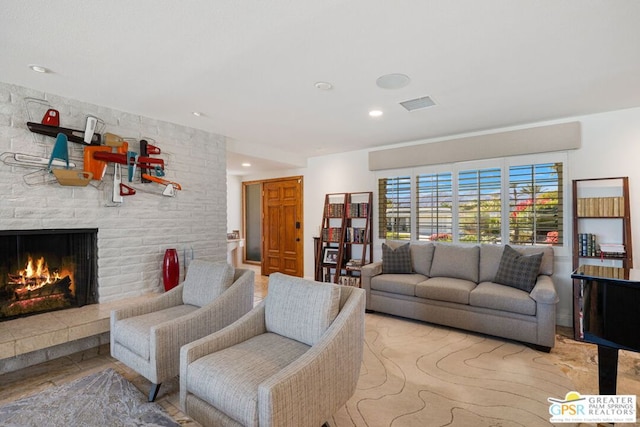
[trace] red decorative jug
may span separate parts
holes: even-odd
[[[178,284],[179,280],[179,260],[177,250],[173,248],[166,250],[164,257],[163,264],[163,279],[165,291],[168,291],[173,288]]]

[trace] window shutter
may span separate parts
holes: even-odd
[[[378,180],[378,191],[379,207],[378,211],[379,223],[379,237],[383,239],[404,240],[409,240],[411,237],[411,176],[400,176],[402,177],[382,178]]]
[[[434,241],[451,241],[453,221],[452,213],[453,203],[453,191],[452,174],[448,172],[444,173],[428,174],[418,175],[416,179],[417,201],[416,221],[419,240]]]
[[[458,173],[458,226],[459,240],[465,242],[495,243],[500,241],[501,235],[501,168],[489,168],[489,169],[462,171]]]
[[[533,244],[540,243],[563,244],[563,233],[562,208],[563,204],[562,183],[562,163],[544,163],[509,167],[509,206],[510,242],[514,244]]]

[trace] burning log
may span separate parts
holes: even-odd
[[[20,301],[59,294],[71,295],[71,280],[69,276],[65,276],[64,278],[59,279],[52,283],[48,283],[40,287],[34,289],[30,289],[25,286],[14,289],[14,296],[15,300]]]

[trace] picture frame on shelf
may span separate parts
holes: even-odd
[[[339,248],[335,247],[326,247],[324,248],[323,249],[323,263],[326,264],[333,264],[333,265],[337,264],[338,257],[339,253]]]

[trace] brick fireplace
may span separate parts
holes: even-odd
[[[96,285],[97,269],[97,229],[56,229],[52,230],[22,230],[0,231],[0,322],[26,316],[75,307],[79,307],[97,302],[97,289]]]
[[[6,367],[10,358],[22,354],[63,342],[94,335],[108,325],[108,313],[102,307],[115,308],[152,293],[162,292],[162,261],[166,248],[176,248],[179,254],[187,253],[198,259],[225,261],[227,223],[226,142],[223,136],[204,131],[66,98],[32,89],[0,82],[0,153],[19,153],[41,156],[50,155],[55,138],[31,133],[25,123],[41,119],[29,116],[25,103],[26,98],[44,99],[60,113],[60,126],[73,129],[84,129],[87,114],[95,116],[106,122],[104,131],[135,140],[146,139],[161,149],[166,166],[166,179],[180,183],[182,189],[174,198],[161,195],[163,188],[156,183],[127,182],[125,173],[122,180],[137,190],[135,195],[124,197],[122,204],[111,201],[113,186],[113,165],[109,166],[103,179],[82,187],[64,186],[57,183],[35,185],[24,177],[35,170],[0,162],[0,230],[45,230],[96,229],[96,253],[95,304],[0,322],[0,361]],[[69,143],[69,159],[83,168],[83,144]],[[46,317],[45,328],[30,329],[35,317]],[[94,306],[99,313],[85,319],[79,312],[92,311]],[[46,330],[56,322],[70,325],[65,329],[62,325],[54,331]],[[26,331],[27,337],[20,339],[13,333],[18,330]],[[180,279],[184,277],[184,263],[181,255]],[[93,322],[98,322],[101,328],[93,329]]]

